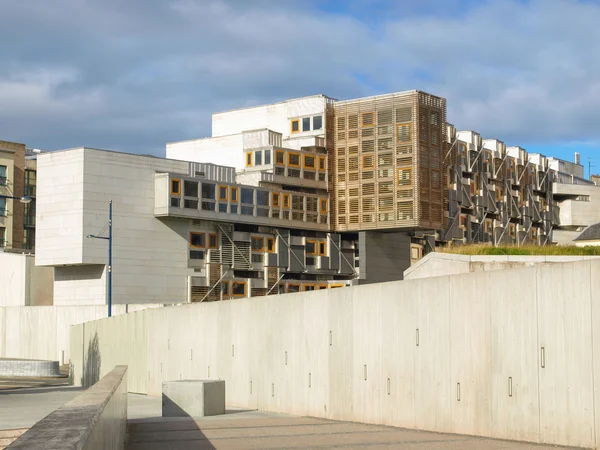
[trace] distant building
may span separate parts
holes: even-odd
[[[574,240],[575,244],[578,246],[600,246],[600,223],[596,223],[585,228]]]
[[[36,158],[39,151],[29,151],[24,144],[5,141],[0,141],[0,248],[7,250],[13,250],[17,251],[24,250],[33,251],[35,247],[35,212]],[[31,202],[25,203],[9,197],[31,197]]]

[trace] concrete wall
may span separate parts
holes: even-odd
[[[87,390],[34,425],[7,448],[12,449],[71,449],[94,450],[98,449],[113,450],[121,450],[125,448],[125,442],[127,423],[127,366],[118,366]]]
[[[598,256],[532,256],[508,255],[504,256],[500,255],[466,255],[443,253],[430,253],[404,271],[404,279],[414,279],[427,278],[473,272],[497,270],[520,267],[533,266],[539,264],[565,262],[573,262],[585,260],[600,259]]]
[[[589,201],[584,201],[569,199],[559,200],[560,214],[560,227],[575,226],[588,226],[600,222],[600,186],[592,185],[581,185],[558,183],[553,183],[553,192],[559,198],[566,196],[589,196]]]
[[[159,220],[154,215],[155,189],[155,172],[187,173],[189,163],[85,148],[39,155],[38,165],[38,199],[37,222],[38,244],[36,251],[36,265],[56,266],[54,305],[91,305],[105,302],[106,279],[101,268],[107,261],[107,240],[85,239],[88,234],[99,234],[108,221],[108,201],[113,200],[113,304],[138,303],[179,303],[187,300],[187,277],[195,272],[187,265],[188,243],[188,220]]]
[[[410,257],[410,248],[411,240],[409,235],[404,232],[387,233],[375,231],[363,231],[359,233],[359,245],[360,283],[375,283],[389,281],[401,280],[406,269],[410,267],[411,262]]]
[[[31,306],[52,305],[53,299],[53,272],[52,268],[40,267],[35,267],[34,256],[18,253],[0,252],[0,306]]]
[[[107,316],[107,306],[74,306],[0,307],[0,358],[16,358],[50,360],[68,363],[70,355],[69,329],[71,325],[102,318]],[[160,305],[114,305],[113,310],[113,315],[118,315]]]
[[[101,358],[100,374],[109,372],[115,364],[129,364],[129,391],[160,396],[162,381],[182,379],[226,379],[228,404],[284,413],[544,443],[588,447],[600,445],[599,395],[594,388],[600,381],[600,331],[591,325],[600,319],[600,261],[593,260],[412,280],[270,297],[149,310],[74,326],[71,335],[75,380],[79,379],[92,342]]]

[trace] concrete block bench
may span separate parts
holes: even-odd
[[[162,391],[162,417],[191,417],[191,418],[225,414],[225,380],[180,380],[163,382]]]

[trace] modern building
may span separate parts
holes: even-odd
[[[5,141],[0,141],[0,249],[19,251],[24,250],[33,252],[35,245],[35,202],[36,158],[39,151],[28,150],[24,144]],[[17,199],[28,197],[28,203],[23,203]]]
[[[320,95],[212,114],[212,137],[166,144],[167,159],[84,148],[40,154],[36,265],[55,267],[54,304],[101,304],[106,301],[106,242],[85,237],[105,230],[109,200],[114,206],[113,303],[168,303],[215,300],[331,288],[400,279],[407,267],[440,244],[480,242],[499,244],[550,244],[558,231],[580,226],[581,214],[572,213],[568,222],[566,211],[583,203],[585,195],[595,199],[595,185],[583,178],[583,166],[533,153],[469,131],[458,131],[446,121],[446,100],[418,90],[344,101]]]

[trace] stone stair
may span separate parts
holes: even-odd
[[[27,427],[22,429],[0,430],[0,450],[3,450],[11,444],[27,430]]]

